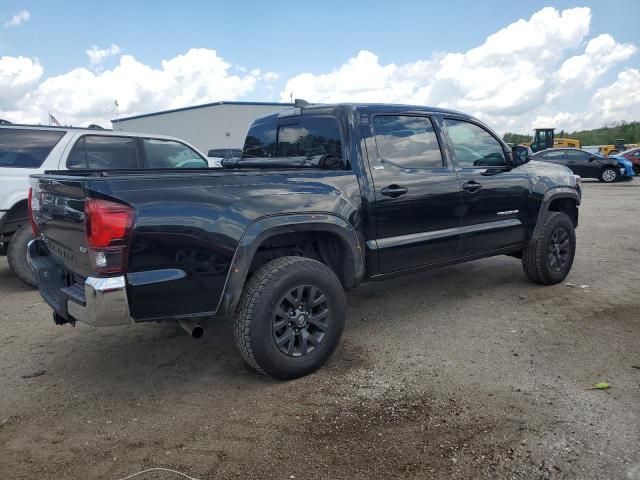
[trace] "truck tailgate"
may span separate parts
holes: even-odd
[[[32,178],[31,182],[32,190],[32,202],[34,219],[51,254],[59,264],[63,265],[66,269],[83,277],[87,277],[92,273],[86,243],[84,206],[87,191],[85,187],[87,180],[83,178],[48,179],[40,178]]]

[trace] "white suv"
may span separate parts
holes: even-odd
[[[19,278],[31,285],[35,285],[31,271],[26,261],[26,245],[31,238],[31,230],[28,214],[29,175],[41,173],[47,170],[88,169],[189,168],[208,168],[210,164],[204,155],[187,143],[172,137],[96,129],[85,129],[61,127],[2,125],[0,129],[0,242],[4,245],[10,267]]]

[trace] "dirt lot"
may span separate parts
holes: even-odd
[[[50,311],[36,292],[23,286],[9,271],[5,257],[0,257],[0,376],[0,477],[8,479],[118,479],[153,466],[180,470],[199,480],[234,478],[279,479],[356,479],[393,478],[640,479],[640,194],[640,180],[612,185],[586,183],[576,261],[568,280],[576,286],[539,287],[527,282],[518,260],[500,257],[364,286],[348,294],[348,324],[340,348],[326,368],[306,378],[284,384],[261,377],[246,368],[233,348],[230,326],[223,321],[208,327],[206,341],[195,342],[173,327],[156,325],[103,329],[53,325]],[[179,476],[166,472],[151,472],[136,479],[175,479]],[[588,390],[590,384],[607,380],[613,387],[606,391]]]

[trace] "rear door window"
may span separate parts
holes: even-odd
[[[79,140],[74,146],[67,160],[67,167],[71,169],[76,168],[82,168],[102,170],[119,169],[136,169],[140,167],[137,156],[134,139],[130,137],[87,135]]]
[[[207,168],[208,164],[206,160],[193,149],[177,141],[145,138],[142,140],[147,163],[150,168]]]
[[[566,151],[568,160],[573,161],[577,161],[584,162],[588,161],[591,157],[591,156],[588,152],[584,152],[579,150],[568,150],[567,153]]]
[[[419,116],[395,115],[380,115],[373,118],[373,126],[378,153],[381,158],[397,166],[405,168],[442,168],[444,164],[437,137],[430,118]]]
[[[337,120],[332,117],[297,117],[289,119],[278,127],[276,157],[310,157],[328,155],[342,159],[342,144],[340,131]]]
[[[54,147],[65,134],[65,132],[56,131],[21,129],[7,128],[0,128],[0,167],[19,168],[39,168]]]

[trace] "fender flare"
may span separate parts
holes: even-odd
[[[19,198],[8,210],[0,210],[0,235],[1,237],[6,225],[14,224],[17,225],[13,230],[15,231],[22,226],[29,223],[28,211],[27,198]]]
[[[318,213],[306,213],[304,214],[282,214],[259,218],[251,223],[244,231],[234,255],[216,314],[231,314],[235,309],[239,301],[253,259],[260,245],[269,238],[280,234],[315,231],[335,234],[341,239],[349,255],[348,264],[350,275],[346,287],[356,286],[365,276],[365,264],[363,243],[352,225],[344,218],[334,214]]]
[[[530,242],[532,242],[536,239],[539,232],[542,227],[542,223],[544,216],[549,210],[551,203],[555,200],[563,198],[567,198],[572,199],[576,202],[576,206],[579,206],[581,201],[581,196],[575,188],[567,187],[562,187],[553,187],[545,192],[542,200],[536,224],[531,237]]]

